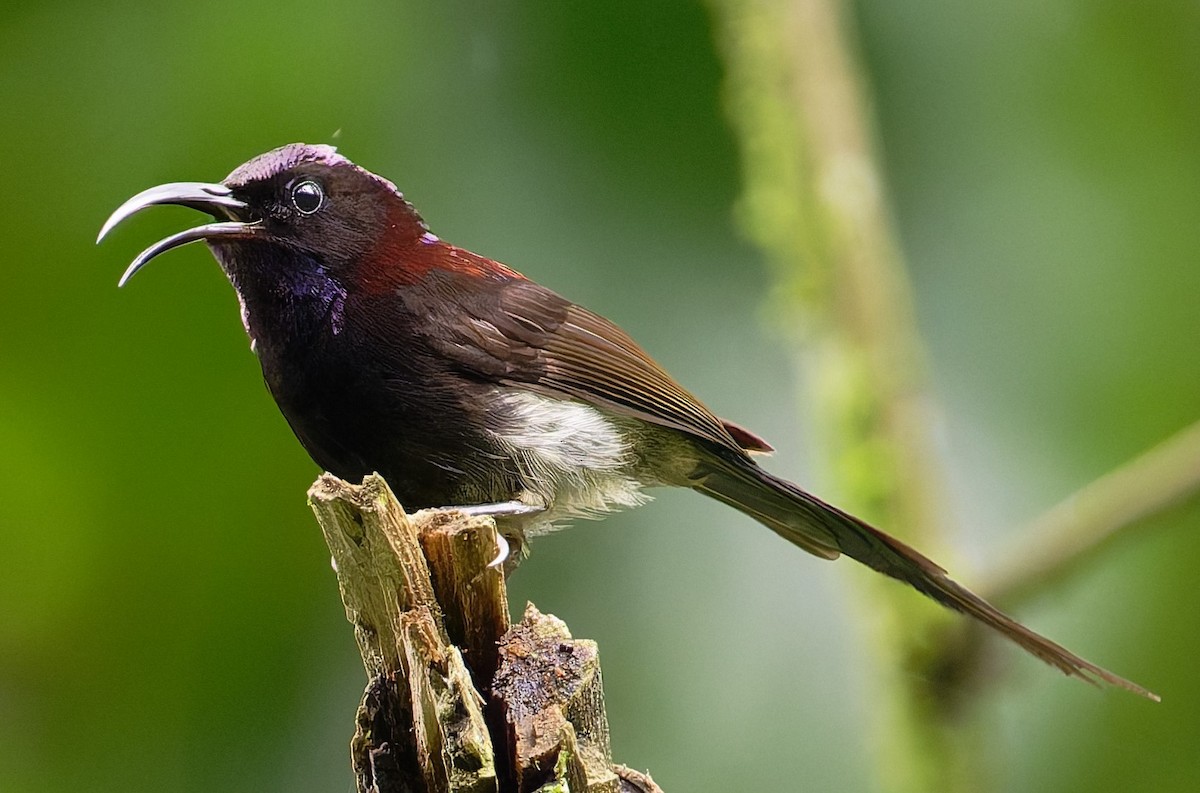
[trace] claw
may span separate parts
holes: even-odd
[[[487,568],[499,568],[507,561],[510,555],[510,546],[507,540],[501,533],[497,532],[496,536],[497,546],[497,555],[492,561],[488,563]]]
[[[522,499],[493,503],[462,506],[449,506],[442,509],[457,511],[469,516],[484,516],[496,518],[508,518],[532,515],[544,512],[547,508],[541,503],[529,503],[537,498],[526,492]],[[511,559],[511,547],[509,541],[497,530],[497,556],[489,563],[486,568],[499,568]]]

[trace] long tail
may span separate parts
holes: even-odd
[[[1076,655],[1060,645],[1022,625],[947,576],[944,569],[908,545],[812,495],[792,483],[772,475],[754,464],[751,460],[722,460],[695,483],[694,488],[749,515],[791,542],[816,555],[833,560],[843,553],[875,570],[907,584],[945,606],[971,616],[1009,638],[1030,653],[1067,674],[1097,685],[1101,680],[1159,702],[1159,696]]]

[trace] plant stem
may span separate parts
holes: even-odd
[[[988,598],[1010,607],[1067,577],[1121,535],[1147,525],[1146,519],[1183,502],[1200,491],[1200,422],[1197,422],[1111,472],[1089,483],[1037,518],[1021,531],[1011,551],[983,579],[980,590]]]
[[[800,337],[799,349],[817,396],[816,425],[824,430],[822,450],[829,454],[841,500],[854,511],[945,562],[937,506],[943,485],[931,452],[930,425],[923,389],[923,352],[914,321],[910,286],[892,230],[875,155],[865,85],[848,36],[844,4],[835,0],[716,0],[713,5],[727,69],[726,100],[743,151],[744,191],[739,210],[743,224],[767,254],[776,275],[775,311]],[[876,714],[881,784],[892,791],[977,790],[960,726],[943,707],[925,666],[930,640],[948,615],[880,580],[865,592],[881,679],[870,701]]]

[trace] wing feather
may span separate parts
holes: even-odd
[[[630,336],[608,320],[566,300],[550,290],[526,280],[514,280],[482,301],[477,294],[460,302],[469,319],[436,329],[429,338],[462,368],[480,373],[499,374],[503,382],[526,387],[554,396],[578,399],[695,436],[737,453],[771,450],[766,442],[738,426],[723,422],[665,372]]]

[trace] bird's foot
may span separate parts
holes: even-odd
[[[546,511],[546,506],[539,497],[527,492],[517,499],[501,502],[472,505],[445,507],[445,509],[458,511],[471,516],[487,516],[503,520],[508,519],[525,517],[538,514]],[[496,536],[497,540],[497,555],[486,567],[491,568],[505,566],[508,572],[515,568],[524,554],[523,532],[518,531],[514,536],[518,550],[515,555],[508,539],[498,528]]]
[[[444,508],[462,512],[467,515],[476,516],[507,517],[530,515],[545,511],[545,506],[537,504],[533,504],[520,500],[465,506],[448,507]]]

